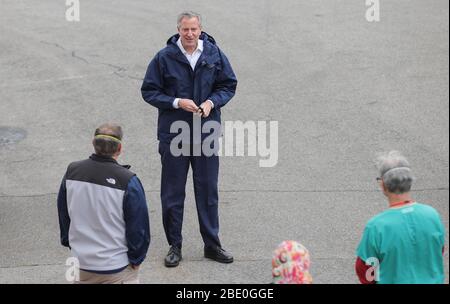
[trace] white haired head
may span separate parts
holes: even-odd
[[[383,182],[387,191],[397,194],[402,194],[410,191],[411,189],[414,178],[411,171],[409,162],[407,160],[399,151],[390,151],[390,152],[382,154],[377,158],[377,167],[379,171],[379,175]]]

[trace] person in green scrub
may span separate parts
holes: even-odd
[[[379,172],[378,182],[389,203],[389,208],[374,217],[367,223],[361,240],[356,252],[357,258],[355,269],[361,283],[370,284],[444,284],[444,264],[443,259],[445,236],[445,230],[438,212],[430,206],[415,201],[411,196],[410,191],[414,180],[408,160],[399,151],[392,151],[379,157],[377,165]]]

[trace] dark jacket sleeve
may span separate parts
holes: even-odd
[[[215,82],[213,91],[208,99],[214,103],[214,107],[220,108],[227,104],[235,94],[236,89],[237,85],[237,79],[232,69],[232,66],[223,52],[219,50],[219,54],[221,58],[222,64],[222,69],[219,71]]]
[[[62,181],[60,187],[57,199],[57,205],[59,221],[60,231],[60,240],[62,245],[70,248],[69,240],[69,236],[70,218],[68,212],[67,204],[66,187],[66,176],[64,176]]]
[[[163,73],[160,66],[159,55],[158,53],[152,60],[149,65],[141,88],[141,93],[144,100],[148,103],[160,109],[173,109],[173,102],[176,97],[169,96],[164,93]]]
[[[124,198],[123,207],[126,230],[126,237],[128,248],[128,256],[129,260],[132,265],[138,265],[142,263],[146,256],[150,242],[150,235],[149,218],[145,194],[144,190],[139,179],[135,175],[130,179]]]

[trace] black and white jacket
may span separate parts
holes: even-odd
[[[74,257],[78,258],[81,269],[97,272],[107,272],[124,269],[128,264],[139,265],[145,258],[150,242],[150,233],[148,212],[144,189],[136,175],[126,168],[118,164],[114,159],[103,157],[94,154],[88,159],[71,163],[68,167],[59,191],[57,202],[62,245],[70,248]]]

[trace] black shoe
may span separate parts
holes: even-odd
[[[216,261],[222,263],[232,263],[234,259],[232,255],[220,247],[205,247],[204,250],[204,255],[205,257]]]
[[[174,267],[178,266],[182,258],[181,249],[175,246],[171,246],[171,247],[166,257],[165,258],[165,266],[168,267]]]

